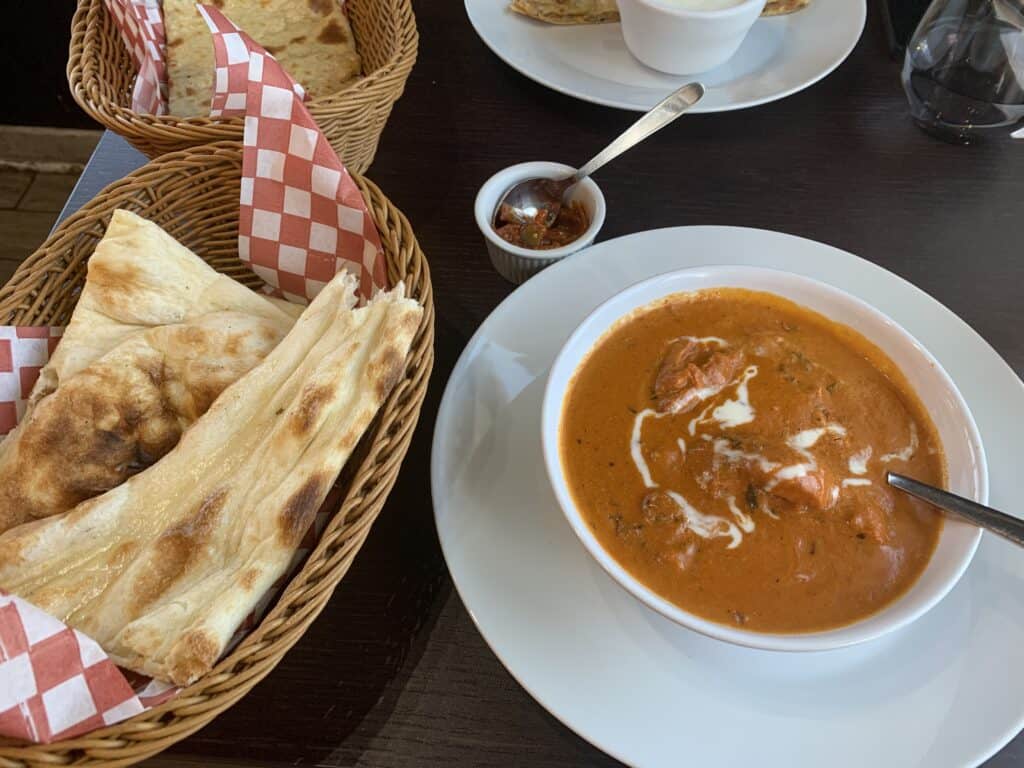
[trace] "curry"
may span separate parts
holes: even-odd
[[[936,485],[945,484],[945,462],[935,427],[901,372],[878,348],[852,330],[777,296],[738,289],[716,289],[668,297],[621,320],[600,340],[575,373],[564,402],[560,431],[562,465],[577,507],[603,547],[638,580],[679,607],[710,620],[758,631],[787,633],[825,630],[854,622],[876,612],[902,595],[926,568],[941,532],[942,520],[929,506],[887,487],[885,471],[897,471]]]

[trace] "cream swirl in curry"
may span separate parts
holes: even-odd
[[[802,632],[838,627],[872,614],[905,593],[927,566],[941,530],[941,518],[924,504],[887,488],[884,472],[893,469],[942,486],[946,469],[936,429],[900,371],[879,349],[852,330],[774,295],[736,289],[718,289],[668,297],[620,321],[601,339],[576,372],[565,400],[560,431],[562,463],[575,503],[605,549],[641,582],[681,607],[709,619],[759,631]]]

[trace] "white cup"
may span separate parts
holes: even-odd
[[[689,10],[675,5],[669,0],[618,0],[623,37],[631,53],[645,65],[670,74],[685,75],[703,72],[718,67],[734,55],[764,8],[766,0],[744,0],[736,5],[718,10]]]

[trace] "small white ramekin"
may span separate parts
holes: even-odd
[[[478,192],[474,206],[476,223],[484,237],[490,259],[495,269],[509,281],[519,284],[551,264],[592,244],[604,222],[606,211],[604,196],[594,181],[588,178],[577,184],[568,197],[570,201],[578,201],[586,212],[590,223],[586,231],[576,240],[560,248],[537,250],[520,247],[503,240],[494,230],[492,225],[493,213],[499,201],[512,186],[527,179],[540,177],[559,178],[573,173],[576,169],[564,164],[542,161],[530,161],[509,167],[497,173],[487,180]]]
[[[630,52],[645,65],[664,72],[679,75],[688,75],[707,71],[724,63],[736,52],[765,6],[767,0],[744,0],[738,4],[721,10],[701,11],[683,9],[666,0],[618,0],[623,37]]]

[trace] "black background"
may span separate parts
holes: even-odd
[[[75,6],[73,0],[5,0],[0,21],[0,71],[4,77],[4,86],[0,90],[0,123],[12,125],[33,125],[75,128],[100,128],[80,109],[71,96],[67,83],[66,70],[71,21]]]

